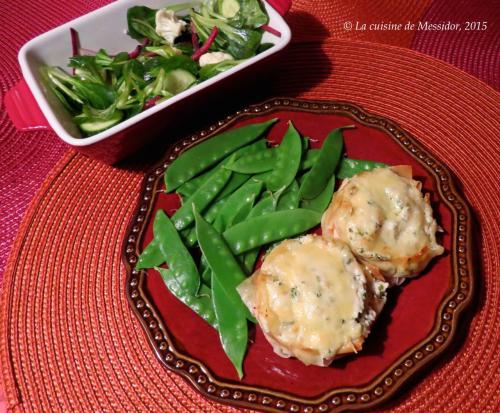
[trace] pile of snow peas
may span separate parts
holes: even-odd
[[[255,320],[240,298],[236,288],[253,271],[261,249],[279,241],[302,234],[318,225],[334,194],[336,177],[344,179],[363,171],[387,165],[378,162],[350,159],[343,156],[343,130],[354,126],[339,127],[329,133],[320,149],[309,149],[309,138],[301,137],[291,121],[279,146],[271,147],[263,136],[278,119],[272,119],[264,122],[247,125],[224,132],[185,151],[168,168],[164,176],[167,193],[175,191],[182,199],[182,206],[169,218],[164,211],[158,210],[154,219],[153,230],[154,237],[139,257],[137,269],[155,269],[159,271],[171,293],[218,331],[223,349],[233,364],[240,379],[243,375],[243,361],[248,341],[248,323]],[[201,258],[197,259],[196,247],[201,251]]]

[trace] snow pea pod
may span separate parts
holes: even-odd
[[[221,168],[202,185],[175,213],[172,217],[172,221],[178,231],[180,231],[189,226],[194,220],[192,207],[195,206],[197,210],[202,211],[206,208],[222,189],[229,179],[232,173],[231,171]]]
[[[222,208],[226,202],[228,198],[224,198],[219,200],[215,200],[212,204],[203,215],[206,221],[210,223],[213,223],[219,214]],[[194,226],[187,231],[183,238],[185,242],[188,247],[192,247],[196,244],[197,240],[196,235],[196,230]]]
[[[248,276],[251,275],[255,266],[256,261],[257,261],[260,250],[260,248],[256,248],[254,249],[249,251],[240,256],[240,262],[245,272]]]
[[[368,171],[374,169],[374,168],[387,167],[387,165],[383,163],[373,161],[365,160],[360,160],[347,158],[343,158],[337,170],[337,178],[342,179],[349,178],[361,172]]]
[[[277,206],[277,210],[290,210],[298,208],[299,204],[299,185],[295,179],[287,188],[279,198]]]
[[[278,199],[272,196],[268,196],[258,202],[250,212],[248,218],[252,218],[270,213],[275,211],[277,206]],[[260,249],[261,248],[257,247],[239,256],[239,260],[241,264],[247,275],[251,274],[257,260]]]
[[[300,187],[299,193],[300,199],[312,199],[318,196],[326,186],[328,181],[333,174],[341,157],[343,146],[342,130],[348,128],[352,128],[355,126],[345,126],[347,127],[337,128],[330,132],[322,145],[319,156],[309,172],[306,175]]]
[[[227,157],[215,166],[202,174],[197,176],[186,182],[177,189],[177,193],[187,197],[191,195],[208,179],[220,168],[232,161],[239,159],[239,157],[264,150],[267,148],[267,139],[262,139],[249,145],[243,147],[234,152],[232,155]],[[241,174],[233,174],[223,191],[232,191],[239,187],[237,181],[240,185],[245,182],[241,180]]]
[[[218,231],[221,232],[232,225],[235,220],[240,213],[244,215],[244,211],[250,211],[263,186],[261,182],[253,182],[251,181],[244,185],[227,198],[227,200],[213,223],[214,228]]]
[[[232,173],[232,174],[229,180],[222,190],[217,196],[213,202],[217,202],[221,200],[226,198],[239,188],[249,180],[251,176],[249,175],[237,173]]]
[[[224,206],[226,203],[228,198],[223,198],[213,203],[203,215],[203,216],[207,222],[212,223],[214,222],[221,210]]]
[[[220,339],[225,352],[235,368],[240,378],[243,376],[242,365],[247,346],[248,339],[247,314],[248,310],[235,288],[246,278],[244,274],[221,235],[195,211],[195,217],[197,236],[201,250],[207,261],[212,273],[212,292],[214,309],[219,328]]]
[[[180,232],[180,233],[185,245],[189,248],[190,248],[194,247],[197,241],[194,227],[189,227],[191,228],[187,228]]]
[[[165,173],[165,182],[167,192],[171,192],[181,185],[235,151],[253,141],[263,134],[278,119],[272,119],[267,121],[259,123],[247,125],[234,129],[229,130],[213,137],[189,149],[174,160]]]
[[[273,173],[273,171],[268,171],[266,172],[265,172],[254,175],[251,176],[252,181],[259,182],[261,182],[265,184],[266,188],[268,188],[268,183]]]
[[[246,202],[241,206],[229,225],[231,226],[237,224],[241,222],[246,219],[252,208],[255,201],[255,199],[254,198],[253,202]]]
[[[213,275],[212,286],[212,293],[213,305],[218,325],[219,336],[223,349],[235,368],[240,379],[243,377],[243,360],[247,349],[248,341],[248,327],[245,309],[241,307],[241,299],[228,295],[221,282],[217,277]]]
[[[170,292],[177,298],[191,309],[208,323],[216,329],[218,328],[217,321],[212,303],[211,290],[206,286],[202,284],[199,292],[197,295],[187,294],[186,292],[178,282],[176,277],[170,269],[156,268],[156,269],[161,275]]]
[[[223,189],[218,195],[214,201],[218,201],[227,197],[244,184],[250,179],[250,175],[234,172],[228,182]],[[242,148],[233,155],[232,160],[239,159],[239,156],[256,153],[263,150],[267,147],[267,141],[263,139],[257,142]],[[230,163],[231,159],[227,162]]]
[[[326,209],[332,200],[334,191],[335,183],[335,177],[333,174],[329,181],[321,193],[316,197],[310,200],[302,200],[300,203],[300,207],[306,209],[314,210],[322,214]]]
[[[267,213],[272,212],[276,209],[277,201],[278,203],[278,198],[273,194],[265,193],[259,201],[255,205],[250,212],[248,216],[249,219],[252,218],[263,215]]]
[[[197,188],[189,181],[177,189],[177,194],[180,195],[183,200],[188,198],[195,192]]]
[[[313,165],[316,161],[319,155],[320,151],[319,149],[311,149],[306,152],[300,165],[300,169],[301,171],[311,169]]]
[[[187,182],[186,182],[177,188],[176,192],[184,197],[188,197],[192,195],[199,187],[217,171],[218,166],[215,167],[204,173],[195,177]]]
[[[138,262],[135,269],[144,269],[153,268],[159,266],[165,262],[165,260],[159,248],[158,244],[154,238],[146,247],[142,252],[139,257]]]
[[[294,179],[298,171],[300,164],[302,153],[302,141],[299,134],[290,121],[289,126],[281,143],[276,149],[277,153],[277,157],[275,167],[265,180],[268,189],[272,191],[276,191],[283,187],[287,187]]]
[[[195,295],[199,288],[200,284],[200,278],[195,264],[191,255],[183,243],[179,234],[173,224],[163,210],[157,211],[153,225],[153,230],[156,241],[163,256],[179,285],[185,292],[186,294]]]
[[[270,243],[300,234],[312,228],[321,222],[321,214],[314,211],[298,208],[300,209],[273,212],[257,217],[246,220],[226,230],[223,234],[224,238],[234,254],[239,254]]]
[[[276,149],[271,148],[253,154],[249,154],[240,158],[233,163],[227,165],[226,168],[236,172],[247,174],[255,174],[272,170],[276,162],[277,154]]]

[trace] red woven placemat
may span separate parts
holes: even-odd
[[[341,0],[294,0],[291,12],[287,18],[293,29],[294,42],[310,42],[314,45],[328,37],[355,40],[365,40],[413,48],[443,59],[475,75],[499,90],[500,56],[500,27],[498,20],[500,4],[494,0],[460,1],[458,5],[455,0],[423,0],[408,2],[397,0],[374,1],[370,0],[347,1]],[[4,270],[6,258],[17,230],[20,219],[43,179],[68,148],[51,132],[25,133],[16,132],[5,111],[0,111],[0,120],[0,233],[0,282]],[[68,1],[40,0],[35,3],[6,0],[0,3],[0,49],[2,53],[0,83],[1,98],[21,77],[17,61],[17,52],[22,45],[36,35],[106,4],[110,0],[76,0]],[[438,22],[457,18],[462,24],[465,20],[489,22],[487,31],[460,32],[456,31],[440,32],[409,30],[396,31],[378,30],[345,30],[345,22],[365,24],[387,22],[402,23],[423,21]]]
[[[129,309],[125,296],[124,272],[120,262],[122,239],[134,207],[142,173],[134,171],[112,168],[71,153],[58,163],[31,205],[20,229],[6,274],[2,308],[0,353],[9,405],[18,409],[88,411],[114,410],[133,411],[227,411],[231,409],[203,399],[179,378],[160,367],[138,323]],[[457,354],[443,362],[387,409],[397,412],[421,411],[495,412],[499,403],[499,360],[498,345],[499,287],[495,271],[500,266],[497,173],[492,167],[498,159],[498,119],[499,95],[483,83],[451,66],[404,49],[361,42],[328,41],[318,50],[293,44],[280,71],[281,82],[275,82],[273,93],[315,98],[350,100],[363,106],[368,110],[392,118],[420,140],[449,166],[459,179],[478,219],[478,250],[481,254],[481,281],[477,311],[468,329],[467,337]],[[310,70],[298,72],[292,68],[307,65]]]
[[[489,84],[497,90],[500,90],[500,3],[495,0],[459,0],[451,2],[450,0],[433,0],[420,20],[431,23],[451,22],[460,24],[460,30],[426,31],[420,31],[415,34],[410,47],[415,50],[437,57],[458,67],[470,73]]]

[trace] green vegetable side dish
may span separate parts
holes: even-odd
[[[137,263],[136,268],[140,270],[140,269],[144,269],[157,267],[161,265],[165,262],[163,255],[160,250],[158,243],[154,238],[143,251],[140,256]]]
[[[183,243],[173,223],[161,209],[156,215],[153,226],[154,237],[164,259],[168,264],[173,276],[177,281],[180,287],[189,295],[196,295],[200,286],[200,277],[194,261],[191,255]]]
[[[187,294],[186,292],[178,282],[172,271],[170,269],[160,268],[155,268],[161,275],[169,290],[176,297],[213,327],[217,329],[218,327],[217,321],[213,306],[211,292],[210,288],[202,284],[199,292],[197,295]]]
[[[226,168],[236,172],[247,174],[256,174],[272,170],[275,164],[277,156],[276,150],[272,149],[268,149],[261,151],[254,154],[249,154],[245,156],[226,166]]]
[[[234,152],[231,157],[227,157],[216,166],[204,173],[195,177],[177,188],[176,192],[184,197],[189,197],[211,176],[219,169],[242,156],[260,151],[267,148],[266,140],[262,139],[243,147]],[[226,186],[223,191],[218,197],[219,199],[224,198],[227,193],[232,193],[233,190],[245,182],[250,177],[235,173],[231,176],[230,181]]]
[[[291,210],[299,208],[299,186],[296,180],[294,180],[280,195],[278,200],[276,210]]]
[[[311,229],[320,223],[321,219],[321,214],[311,210],[300,209],[279,211],[246,220],[230,228],[222,234],[234,254],[240,254],[261,246],[277,241],[299,235]]]
[[[331,131],[320,149],[309,149],[309,139],[302,137],[290,121],[280,145],[269,148],[265,139],[260,139],[278,119],[248,125],[227,131],[200,143],[180,154],[167,170],[164,178],[167,190],[183,196],[183,203],[170,220],[162,210],[157,211],[153,225],[154,239],[144,249],[138,260],[137,269],[153,268],[159,271],[171,293],[217,329],[224,350],[241,378],[243,359],[247,348],[248,334],[247,321],[255,321],[236,291],[236,286],[252,273],[260,252],[275,242],[301,235],[318,225],[334,194],[336,176],[342,179],[350,177],[357,173],[386,165],[378,162],[350,159],[342,156],[343,141],[342,128]],[[159,267],[166,263],[169,269]]]
[[[289,126],[281,143],[276,150],[277,152],[277,156],[276,165],[268,177],[264,179],[269,190],[274,191],[284,188],[291,184],[299,170],[303,147],[301,137],[290,121]]]
[[[272,196],[267,196],[259,201],[251,210],[248,216],[249,219],[267,214],[275,211],[277,207],[278,199]],[[252,250],[239,256],[240,258],[240,262],[247,275],[251,275],[255,266],[258,256],[260,249],[261,248],[257,247]]]
[[[158,10],[143,6],[135,6],[128,9],[126,18],[128,35],[141,43],[132,51],[112,54],[103,49],[93,51],[80,48],[78,34],[71,28],[72,55],[67,66],[72,69],[72,75],[58,67],[44,66],[41,72],[46,84],[70,114],[84,137],[99,133],[208,79],[232,68],[274,45],[262,42],[264,30],[276,35],[276,30],[268,27],[269,17],[261,0],[205,0],[168,6]]]
[[[303,171],[311,169],[313,165],[317,159],[319,155],[320,151],[319,149],[311,149],[306,152],[300,165],[300,170]]]
[[[246,217],[252,208],[255,201],[262,189],[262,183],[249,181],[249,182],[245,184],[228,197],[213,224],[214,228],[219,232],[222,232],[233,224],[240,214]]]
[[[272,124],[276,122],[276,118],[265,122],[247,125],[239,128],[229,130],[199,144],[188,150],[172,162],[165,175],[165,183],[168,192],[171,192],[189,180],[232,153],[238,149],[252,142],[261,136]]]
[[[351,128],[355,126],[347,126],[333,130],[328,136],[324,142],[317,158],[313,164],[311,170],[305,175],[300,187],[299,196],[302,199],[312,199],[318,196],[323,190],[334,173],[343,151],[343,144],[342,129]]]
[[[210,289],[201,284],[199,275],[195,264],[191,255],[183,243],[177,231],[170,220],[163,211],[159,210],[155,217],[153,228],[155,238],[148,248],[152,245],[159,250],[163,258],[163,262],[168,262],[169,269],[155,267],[160,273],[170,291],[180,300],[199,315],[212,326],[217,327],[217,323],[212,305]]]
[[[193,206],[197,208],[198,210],[203,211],[217,195],[228,181],[231,176],[232,172],[222,168],[219,170],[197,189],[193,195],[187,199],[185,203],[178,209],[172,217],[172,221],[179,232],[194,222],[193,211]]]
[[[230,251],[224,240],[218,231],[208,223],[195,211],[196,232],[200,248],[210,267],[212,276],[212,288],[213,302],[222,345],[227,355],[235,367],[241,379],[243,375],[242,365],[248,339],[247,314],[248,310],[235,288],[246,278],[237,261]]]
[[[334,189],[336,180],[334,174],[327,183],[327,184],[320,194],[314,198],[309,200],[301,200],[300,205],[301,208],[307,209],[323,213],[331,202],[333,197]]]

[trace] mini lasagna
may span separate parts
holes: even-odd
[[[369,271],[383,275],[392,284],[399,284],[406,277],[414,276],[423,270],[433,257],[441,255],[445,250],[436,242],[436,232],[438,228],[429,200],[429,194],[423,195],[421,191],[421,183],[412,179],[411,166],[400,166],[389,168],[380,168],[361,173],[343,182],[322,219],[322,231],[324,237],[343,241],[349,246],[356,257]]]
[[[261,267],[238,287],[242,299],[255,317],[275,352],[282,357],[295,357],[307,365],[327,366],[338,356],[360,351],[373,323],[385,303],[387,283],[364,273],[362,266],[358,263],[347,245],[340,241],[327,240],[315,235],[307,235],[296,239],[285,240],[276,246],[267,254]]]

